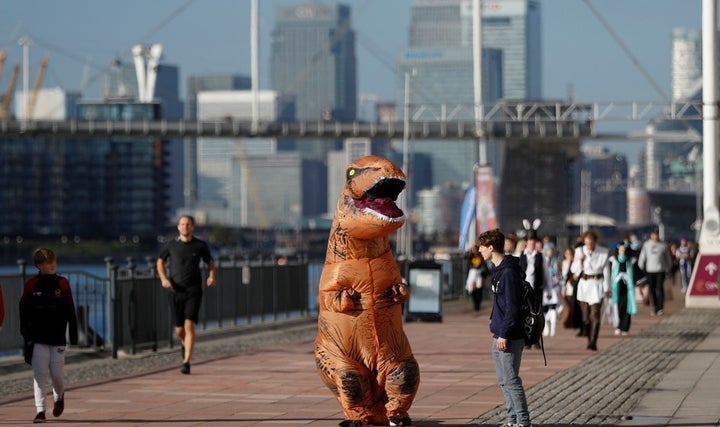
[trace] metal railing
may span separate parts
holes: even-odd
[[[82,271],[59,271],[70,282],[77,311],[80,347],[111,351],[114,358],[122,351],[131,354],[144,350],[153,350],[174,345],[174,323],[171,309],[172,291],[162,288],[154,264],[155,258],[146,258],[144,265],[129,258],[124,266],[117,266],[112,259],[106,258],[107,278]],[[302,259],[290,260],[279,266],[276,259],[221,258],[217,260],[217,287],[205,287],[197,330],[218,330],[235,326],[277,321],[292,318],[311,318],[317,316],[317,300],[318,284],[323,266],[322,262],[310,263]],[[0,339],[0,355],[19,354],[22,347],[18,307],[24,284],[30,276],[26,271],[25,264],[20,262],[17,274],[0,275],[4,295],[6,315]],[[442,290],[444,299],[454,299],[463,296],[466,271],[465,259],[454,257],[438,261],[443,267]],[[401,271],[406,271],[406,264],[400,262]],[[208,272],[204,268],[203,281]]]
[[[172,291],[162,288],[153,261],[148,259],[147,265],[138,265],[131,258],[122,268],[107,258],[108,277],[100,277],[81,271],[60,271],[70,282],[78,316],[79,346],[112,351],[114,358],[121,351],[133,353],[143,349],[156,350],[163,346],[173,346],[174,322],[171,309]],[[198,323],[198,330],[219,329],[237,325],[267,322],[296,317],[312,317],[316,312],[315,302],[318,276],[310,283],[309,276],[319,274],[319,268],[310,268],[305,261],[289,261],[284,265],[278,265],[274,259],[263,260],[235,259],[217,260],[217,287],[205,288]],[[5,303],[6,315],[0,339],[0,354],[18,354],[23,346],[20,332],[18,303],[22,294],[24,284],[30,276],[22,263],[17,274],[0,275]]]

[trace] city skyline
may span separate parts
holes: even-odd
[[[72,1],[42,3],[43,13],[38,13],[39,1],[6,1],[0,7],[0,48],[5,50],[8,56],[4,73],[0,78],[0,92],[8,86],[11,65],[22,62],[22,50],[17,41],[24,34],[36,40],[30,50],[30,78],[34,78],[40,60],[45,54],[50,57],[43,87],[59,86],[70,91],[83,88],[87,98],[98,98],[110,62],[118,57],[131,62],[130,47],[138,42],[163,44],[163,62],[180,68],[180,90],[183,97],[187,78],[192,75],[237,73],[249,75],[250,56],[249,29],[250,1],[170,1],[150,3],[133,0],[121,3],[105,1],[90,2]],[[545,100],[572,99],[582,102],[603,101],[661,101],[670,99],[671,41],[673,28],[680,27],[700,29],[701,23],[701,2],[697,0],[608,0],[602,1],[555,0],[541,2],[542,74],[542,95]],[[359,103],[368,98],[395,101],[396,67],[397,54],[408,47],[411,0],[344,2],[352,7],[352,26],[357,34]],[[260,89],[269,89],[269,44],[277,7],[312,2],[296,0],[265,0],[259,3],[260,29]],[[642,129],[646,123],[608,123],[601,126],[616,126],[636,131]],[[640,142],[624,149],[620,143],[602,142],[606,146],[626,152],[640,149]],[[629,155],[629,162],[637,162],[636,156]],[[494,2],[483,0],[487,8]]]

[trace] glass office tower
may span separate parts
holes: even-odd
[[[356,118],[357,98],[357,89],[355,43],[355,34],[351,27],[351,10],[349,6],[337,4],[327,5],[313,3],[299,6],[282,6],[277,9],[276,24],[271,36],[271,73],[272,89],[285,94],[294,95],[296,100],[296,119],[301,120],[329,120],[352,121]]]

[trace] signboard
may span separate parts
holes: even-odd
[[[720,217],[717,208],[706,209],[699,240],[699,251],[692,274],[689,287],[685,296],[685,307],[708,308],[720,308],[719,282],[718,277],[720,273]]]
[[[718,299],[718,278],[720,271],[720,253],[713,255],[701,255],[696,263],[688,293],[691,296],[713,296]]]
[[[410,297],[407,306],[406,320],[426,320],[441,321],[442,289],[442,278],[441,265],[431,261],[418,261],[410,264],[408,273],[410,290]]]
[[[495,191],[494,176],[492,167],[488,166],[481,166],[477,168],[475,176],[476,198],[476,232],[478,235],[482,232],[498,228],[498,224],[495,207]]]

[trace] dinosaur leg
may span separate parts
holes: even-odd
[[[413,401],[419,386],[419,367],[413,355],[404,361],[388,362],[386,366],[385,388],[388,399],[386,406],[387,412],[387,416],[399,420],[408,418],[408,412]]]
[[[385,399],[382,392],[375,382],[375,377],[369,369],[357,362],[346,357],[335,357],[336,353],[331,354],[322,348],[316,347],[315,355],[318,368],[322,380],[339,401],[346,419],[357,422],[361,425],[380,425],[387,424],[387,419],[385,413]]]

